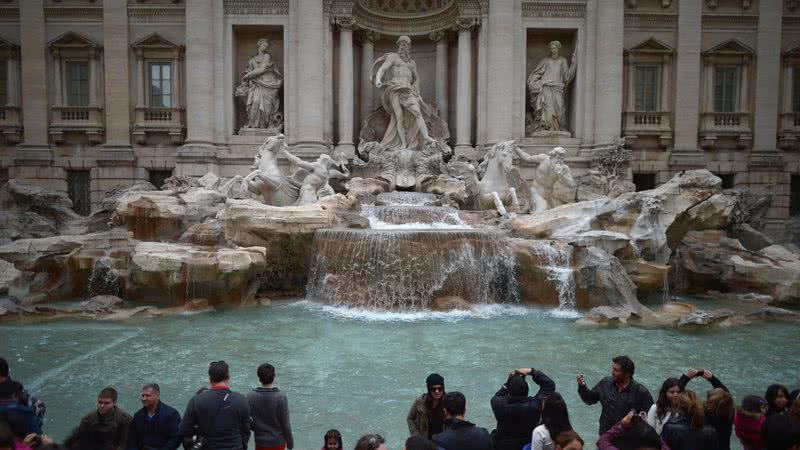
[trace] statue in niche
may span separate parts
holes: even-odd
[[[561,44],[558,40],[549,43],[550,56],[543,58],[528,76],[527,81],[530,105],[533,111],[533,119],[526,133],[535,136],[571,136],[567,126],[567,109],[565,103],[565,94],[568,86],[575,76],[577,66],[575,53],[573,52],[570,64],[564,57],[559,55]]]
[[[283,115],[279,112],[280,104],[279,91],[282,85],[283,79],[277,65],[268,51],[270,43],[268,39],[259,39],[257,43],[258,54],[250,58],[246,70],[242,76],[240,84],[236,87],[235,95],[240,98],[245,105],[247,113],[247,121],[240,130],[239,134],[274,134],[282,132],[283,122]]]
[[[284,142],[284,135],[280,133],[270,137],[260,146],[256,155],[253,168],[255,170],[245,177],[244,182],[250,192],[258,196],[259,200],[263,203],[274,206],[283,206],[300,205],[315,202],[323,197],[334,195],[334,191],[328,183],[330,178],[349,178],[349,172],[341,161],[335,161],[328,155],[323,154],[314,162],[306,162],[289,153]],[[280,152],[298,167],[290,176],[284,176],[280,171],[277,158]]]
[[[403,149],[420,150],[425,144],[435,141],[444,143],[450,138],[447,124],[436,115],[434,110],[424,102],[421,96],[419,86],[420,81],[415,62],[410,56],[411,39],[405,35],[397,39],[398,53],[387,53],[376,60],[371,68],[373,72],[377,69],[374,78],[370,80],[377,87],[383,89],[380,108],[369,114],[359,136],[363,142],[377,141],[387,150]]]
[[[524,162],[536,165],[533,179],[530,183],[531,213],[540,212],[558,206],[575,202],[577,186],[572,176],[569,167],[564,163],[566,152],[562,147],[556,147],[547,154],[529,155],[517,147],[513,148],[517,156]]]

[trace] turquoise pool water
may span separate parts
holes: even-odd
[[[448,390],[460,390],[467,396],[467,418],[491,430],[495,425],[488,402],[511,368],[533,366],[551,376],[568,402],[574,426],[588,440],[595,441],[600,406],[583,406],[576,393],[575,373],[582,370],[591,385],[608,372],[612,356],[628,353],[637,365],[636,378],[655,393],[665,377],[678,375],[688,367],[711,368],[739,399],[750,393],[762,394],[772,381],[800,388],[800,332],[795,324],[763,323],[731,329],[696,332],[618,328],[589,328],[576,326],[571,315],[522,307],[482,306],[474,313],[377,313],[322,306],[306,302],[284,302],[265,307],[116,323],[92,321],[65,321],[0,327],[0,354],[10,360],[13,376],[48,403],[46,432],[61,440],[93,406],[98,390],[113,385],[120,393],[120,407],[131,413],[139,408],[138,397],[142,383],[159,382],[163,400],[182,411],[191,395],[206,383],[207,362],[224,358],[232,368],[232,389],[244,392],[257,384],[256,367],[266,361],[278,367],[276,385],[288,393],[297,449],[319,449],[325,430],[338,427],[350,449],[359,435],[375,431],[387,437],[390,449],[400,449],[407,435],[405,418],[412,400],[425,390],[424,379],[432,371],[444,375]],[[708,384],[693,380],[691,388],[705,394]]]

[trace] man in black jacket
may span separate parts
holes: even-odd
[[[117,407],[117,391],[109,386],[99,393],[95,410],[84,417],[78,426],[64,442],[64,446],[71,450],[125,450],[127,443],[127,435],[131,417],[123,411]]]
[[[599,401],[603,407],[599,421],[599,434],[602,435],[623,418],[632,410],[639,412],[647,412],[653,403],[651,394],[644,386],[633,380],[635,369],[633,361],[628,356],[617,356],[612,361],[611,377],[605,377],[590,390],[586,385],[583,374],[577,375],[578,393],[585,404],[592,405]]]
[[[466,401],[464,395],[459,392],[449,392],[443,397],[442,402],[446,418],[445,421],[447,430],[441,433],[434,435],[432,439],[435,443],[445,450],[493,450],[493,443],[488,431],[484,428],[477,427],[472,423],[465,420],[465,411]]]
[[[181,445],[180,424],[181,419],[177,410],[160,401],[160,388],[157,384],[153,383],[143,386],[141,397],[143,408],[135,413],[129,428],[127,450],[175,450]]]
[[[192,398],[187,405],[180,431],[185,446],[191,446],[196,439],[205,439],[204,448],[216,450],[246,450],[250,434],[250,413],[248,401],[244,396],[229,389],[229,367],[224,361],[211,362],[208,370],[210,385],[210,389],[203,389]]]
[[[539,424],[542,401],[548,394],[555,391],[555,383],[543,373],[532,368],[522,368],[511,372],[507,381],[491,400],[491,406],[497,422],[497,427],[492,434],[495,450],[518,450],[531,441],[532,431]],[[529,374],[533,380],[539,386],[539,390],[534,397],[528,397],[529,387],[525,379]]]

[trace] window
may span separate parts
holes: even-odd
[[[792,175],[790,185],[790,216],[800,215],[800,175]]]
[[[0,186],[3,186],[9,179],[9,169],[7,168],[0,168]]]
[[[633,176],[633,181],[636,187],[636,192],[654,189],[656,186],[655,174],[649,173],[634,173]]]
[[[159,189],[163,186],[165,180],[172,176],[172,170],[148,170],[148,176],[149,182]]]
[[[89,106],[89,64],[85,61],[68,61],[65,66],[66,72],[67,104],[70,106]]]
[[[721,179],[721,189],[731,189],[735,187],[735,174],[714,174]]]
[[[67,170],[68,193],[69,197],[73,203],[73,210],[79,214],[87,217],[91,213],[90,190],[90,172],[87,170]]]
[[[8,97],[7,74],[7,60],[0,60],[0,106],[7,104]]]
[[[150,68],[150,107],[172,107],[172,67],[171,63],[159,62],[154,62],[149,64]]]
[[[637,103],[635,105],[636,111],[649,112],[658,110],[659,78],[661,67],[657,65],[637,65],[635,70],[636,84],[635,98]]]
[[[716,67],[714,73],[714,112],[737,112],[738,82],[738,68],[734,67]]]

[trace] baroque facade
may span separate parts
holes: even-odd
[[[171,174],[199,176],[211,171],[225,177],[246,173],[264,136],[249,125],[269,122],[273,132],[281,128],[293,153],[309,160],[324,152],[353,158],[364,118],[380,105],[380,90],[369,80],[375,58],[394,49],[399,35],[411,37],[411,52],[421,79],[420,94],[448,124],[454,153],[477,159],[492,144],[513,138],[527,153],[543,153],[557,145],[567,149],[567,162],[578,174],[593,166],[596,151],[623,135],[634,151],[630,174],[639,188],[652,187],[684,169],[707,168],[721,177],[725,187],[745,187],[774,194],[767,218],[768,231],[779,232],[800,209],[800,1],[789,0],[0,0],[0,182],[10,178],[33,180],[42,187],[70,192],[79,211],[87,214],[111,187],[148,179],[157,184]],[[237,87],[263,53],[276,70],[265,101],[269,110],[263,118],[252,114]],[[547,86],[548,61],[557,62],[563,84],[554,91]],[[542,110],[558,126],[540,130]]]

